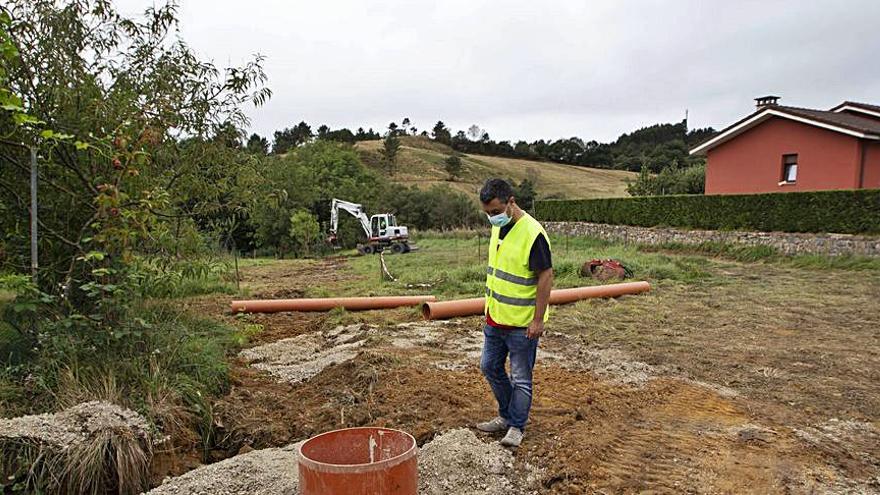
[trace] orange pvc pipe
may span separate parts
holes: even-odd
[[[426,302],[422,304],[422,315],[425,320],[439,320],[462,316],[468,316],[480,314],[484,313],[485,301],[485,297],[466,299],[448,301],[432,302]]]
[[[436,296],[426,295],[418,296],[353,297],[335,298],[312,298],[265,300],[235,300],[231,302],[231,309],[233,313],[271,313],[289,311],[301,311],[305,312],[326,311],[339,307],[349,310],[387,309],[405,306],[417,306],[423,303],[436,300]]]
[[[595,286],[551,290],[550,304],[557,305],[570,303],[589,298],[603,298],[642,293],[651,290],[648,282],[642,281]],[[482,314],[484,310],[485,298],[478,298],[436,302],[425,301],[422,305],[422,312],[424,319],[429,320],[446,319],[454,317]]]
[[[551,290],[550,303],[555,305],[566,304],[590,298],[609,298],[642,293],[650,290],[650,283],[643,281],[632,282],[593,286],[564,289]]]
[[[306,441],[299,447],[298,464],[299,494],[307,495],[416,495],[418,488],[417,446],[414,437],[402,431],[377,427],[361,427],[337,430],[321,434]]]

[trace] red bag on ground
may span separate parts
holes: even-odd
[[[617,260],[609,259],[604,260],[598,259],[594,259],[582,265],[581,276],[595,278],[602,281],[613,279],[623,279],[632,277],[632,271]]]

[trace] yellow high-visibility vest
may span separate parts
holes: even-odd
[[[540,223],[525,212],[503,239],[499,239],[500,227],[492,227],[488,259],[485,309],[494,322],[503,325],[519,327],[527,327],[534,318],[536,307],[536,300],[538,279],[536,273],[529,269],[529,258],[532,246],[538,235],[543,234],[549,245],[549,238]],[[549,305],[544,315],[544,322],[549,319]]]

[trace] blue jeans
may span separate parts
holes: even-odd
[[[539,339],[528,339],[525,328],[502,330],[486,324],[483,329],[484,339],[480,366],[482,372],[489,384],[498,403],[498,415],[506,420],[510,426],[523,429],[527,421],[532,400],[532,375]],[[510,377],[506,372],[505,365],[508,355],[510,356]]]

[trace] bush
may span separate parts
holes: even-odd
[[[306,210],[301,209],[294,212],[290,219],[290,234],[292,242],[296,247],[299,254],[309,255],[312,247],[320,236],[320,226],[315,216]]]
[[[232,269],[228,261],[204,257],[178,259],[172,258],[147,257],[133,257],[129,276],[129,283],[139,297],[152,297],[159,298],[182,297],[213,293],[231,293],[235,290],[231,275]]]
[[[801,232],[880,233],[880,190],[874,189],[738,195],[680,195],[574,200],[538,201],[536,208],[538,218],[547,221],[580,221],[641,226],[664,226],[718,230],[744,230]]]
[[[637,180],[627,185],[627,192],[632,196],[668,195],[683,194],[703,194],[705,182],[705,165],[701,164],[683,168],[675,166],[664,167],[658,175],[652,175],[646,167],[642,169]]]
[[[461,176],[462,168],[462,162],[459,156],[455,155],[451,155],[445,159],[445,169],[449,176],[449,181],[455,181],[455,179]]]

